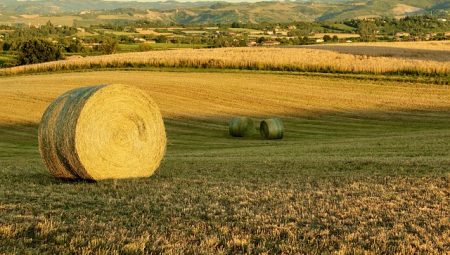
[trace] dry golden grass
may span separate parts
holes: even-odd
[[[67,90],[87,85],[111,83],[134,84],[147,91],[160,107],[164,117],[177,118],[206,117],[239,115],[292,116],[304,116],[323,112],[346,111],[396,111],[442,109],[450,108],[450,94],[447,86],[385,82],[378,82],[269,74],[252,75],[241,73],[228,74],[224,73],[186,73],[164,72],[122,71],[107,71],[101,72],[48,74],[0,78],[0,93],[3,102],[0,106],[0,123],[37,123],[45,109],[52,100]]]
[[[218,49],[183,49],[167,51],[156,51],[118,54],[102,56],[94,56],[81,59],[74,59],[8,68],[0,70],[0,75],[6,75],[30,72],[38,72],[79,69],[117,67],[177,67],[200,68],[241,69],[287,71],[329,72],[346,73],[367,73],[380,74],[395,73],[437,75],[448,74],[450,70],[450,62],[443,63],[438,61],[409,59],[390,57],[374,57],[339,53],[325,50],[301,48],[222,48]]]

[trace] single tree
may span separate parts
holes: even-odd
[[[358,32],[360,36],[362,41],[375,41],[376,39],[376,35],[378,31],[378,29],[375,23],[368,21],[361,21],[358,25]]]
[[[329,35],[324,35],[323,38],[324,42],[328,42],[332,40],[332,37]]]

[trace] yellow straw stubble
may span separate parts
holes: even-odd
[[[59,97],[48,107],[43,116],[39,128],[39,150],[50,173],[57,178],[91,180],[114,179],[145,177],[151,176],[158,167],[165,153],[166,145],[166,137],[163,119],[155,102],[144,92],[134,87],[116,84],[118,85],[104,85],[80,88],[69,91]]]

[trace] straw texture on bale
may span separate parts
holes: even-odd
[[[260,132],[262,136],[263,137],[267,139],[282,139],[284,134],[284,127],[283,123],[281,119],[275,118],[271,119],[268,119],[261,121],[260,126]]]
[[[65,93],[52,102],[43,115],[38,131],[39,149],[45,163],[51,174],[57,178],[68,179],[94,180],[148,177],[157,169],[164,155],[166,147],[166,136],[162,116],[157,106],[149,96],[139,89],[123,85],[101,85],[75,89]]]
[[[255,133],[255,128],[254,123],[252,119],[247,117],[234,117],[236,118],[231,119],[229,123],[229,132],[231,136],[236,137],[243,137],[250,136]]]

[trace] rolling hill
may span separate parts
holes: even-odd
[[[4,21],[8,15],[33,14],[48,15],[77,14],[95,11],[99,13],[118,12],[125,12],[129,15],[126,19],[144,19],[156,21],[173,22],[184,24],[200,23],[229,23],[233,22],[252,23],[271,22],[316,21],[337,20],[383,16],[400,17],[408,15],[420,14],[440,10],[446,11],[450,10],[450,3],[445,0],[370,0],[336,1],[331,0],[321,1],[267,1],[251,3],[249,2],[235,3],[215,1],[197,2],[178,2],[174,1],[158,2],[120,2],[96,0],[92,1],[82,0],[55,0],[27,1],[7,0],[0,3],[1,17]],[[148,15],[142,16],[142,11],[147,12]]]

